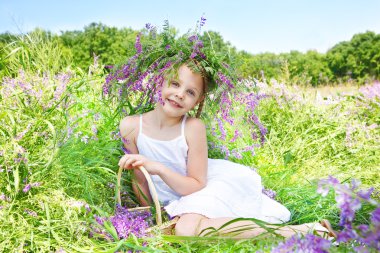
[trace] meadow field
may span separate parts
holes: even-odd
[[[119,111],[117,101],[104,95],[104,84],[107,76],[106,69],[95,60],[88,70],[61,63],[59,49],[50,46],[48,42],[41,41],[26,46],[17,57],[7,58],[7,70],[1,80],[0,93],[0,252],[244,252],[377,252],[380,248],[380,82],[374,82],[359,86],[307,88],[271,80],[263,81],[248,79],[242,81],[247,88],[244,94],[231,94],[235,125],[240,131],[239,138],[235,138],[233,125],[218,125],[211,121],[217,105],[206,105],[203,117],[208,126],[209,156],[227,159],[249,166],[261,175],[266,192],[289,208],[292,214],[290,225],[329,219],[339,234],[338,243],[332,243],[314,236],[296,237],[286,240],[270,231],[264,236],[238,241],[217,237],[183,237],[163,235],[159,231],[147,236],[143,230],[154,221],[146,222],[135,215],[126,213],[123,208],[137,206],[130,185],[130,173],[123,173],[122,210],[116,210],[116,179],[119,159],[123,152],[118,126],[125,113]],[[243,122],[249,107],[258,117],[257,125]],[[253,105],[246,108],[243,103]]]

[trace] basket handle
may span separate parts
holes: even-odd
[[[161,225],[162,223],[162,219],[160,203],[159,204],[158,195],[156,189],[152,180],[149,174],[146,169],[142,166],[138,166],[138,170],[139,168],[145,177],[148,183],[149,190],[150,190],[155,207],[156,211],[156,219],[157,225]],[[121,178],[123,170],[124,170],[123,167],[119,167],[117,181],[117,200],[119,205],[121,205],[121,199],[120,195],[121,187]]]

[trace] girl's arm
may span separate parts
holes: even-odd
[[[158,165],[158,174],[166,184],[170,186],[175,191],[182,196],[187,195],[200,190],[206,186],[207,180],[207,169],[208,153],[206,133],[206,129],[204,123],[200,119],[194,118],[189,118],[186,122],[185,134],[189,149],[188,152],[187,171],[187,175],[185,176],[173,171],[161,164]]]
[[[184,176],[172,170],[159,162],[153,161],[141,155],[135,154],[127,154],[122,157],[119,163],[123,165],[127,169],[132,169],[139,166],[144,166],[151,175],[159,175],[164,182],[175,191],[182,196],[190,194],[200,190],[205,187],[207,178],[207,164],[208,158],[206,135],[206,130],[202,121],[195,118],[189,118],[186,122],[185,134],[189,149],[188,151],[187,174]]]
[[[136,144],[136,137],[138,122],[138,117],[134,116],[128,116],[121,120],[119,127],[122,138],[124,138],[124,146],[130,154],[138,154],[138,150]],[[143,173],[139,169],[135,169],[132,173],[135,175],[132,178],[132,188],[141,206],[148,206],[152,203],[152,199],[149,190],[148,184]]]

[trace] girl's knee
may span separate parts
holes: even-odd
[[[180,217],[175,227],[175,234],[178,236],[197,236],[199,223],[201,220],[205,218],[203,215],[195,214],[185,214]]]

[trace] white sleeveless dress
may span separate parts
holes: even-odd
[[[150,175],[157,191],[159,200],[164,206],[167,213],[172,217],[188,213],[194,213],[203,215],[209,218],[229,217],[234,218],[242,217],[247,218],[256,218],[271,223],[283,223],[289,221],[290,217],[290,213],[288,209],[279,203],[262,193],[262,189],[261,178],[258,174],[248,167],[225,160],[208,158],[207,184],[206,187],[196,192],[186,196],[181,196],[173,190],[157,175]],[[140,154],[159,162],[176,172],[186,176],[187,166],[186,168],[188,146],[185,138],[184,131],[186,116],[184,116],[181,126],[181,135],[174,139],[167,141],[158,140],[147,136],[142,132],[142,115],[140,115],[140,128],[137,141],[137,147]]]

